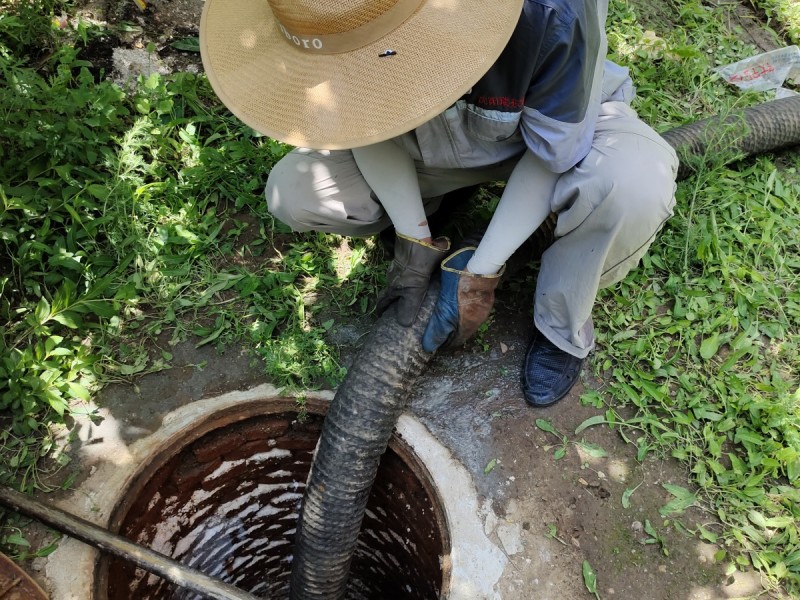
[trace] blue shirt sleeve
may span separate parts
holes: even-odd
[[[602,15],[598,14],[597,2],[551,3],[545,2],[526,2],[526,17],[548,23],[537,57],[532,79],[525,97],[520,128],[527,147],[554,172],[562,173],[576,165],[590,150],[600,104],[603,85],[604,60],[607,48]]]

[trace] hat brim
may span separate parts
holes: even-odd
[[[489,70],[509,40],[521,14],[523,0],[427,0],[408,20],[377,42],[343,54],[315,54],[297,48],[280,32],[266,0],[206,0],[200,27],[200,47],[204,68],[219,99],[243,122],[259,132],[288,144],[317,149],[348,149],[376,143],[411,130],[443,111],[460,97]],[[395,52],[390,56],[378,56],[388,50]]]

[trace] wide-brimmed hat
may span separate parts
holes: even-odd
[[[210,81],[221,101],[241,120],[259,132],[292,145],[321,149],[353,148],[385,140],[417,127],[451,105],[485,74],[503,50],[519,20],[523,0],[206,0],[200,27],[200,42],[203,64]]]

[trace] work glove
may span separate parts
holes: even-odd
[[[489,317],[494,301],[494,292],[505,269],[494,275],[478,275],[466,271],[466,266],[475,251],[476,247],[466,247],[456,252],[443,261],[441,267],[441,285],[438,299],[422,339],[423,350],[430,353],[439,349],[463,344],[476,333],[481,324]]]
[[[450,250],[450,240],[443,237],[435,239],[433,245],[397,233],[394,251],[394,258],[387,275],[388,284],[387,289],[378,299],[376,311],[379,316],[393,304],[397,302],[396,321],[406,327],[411,326],[414,322],[425,297],[431,275]]]

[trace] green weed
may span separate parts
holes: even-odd
[[[792,44],[800,44],[800,5],[792,0],[750,0],[750,4],[756,8],[764,11],[771,25],[780,33],[785,35]]]
[[[86,28],[65,32],[51,19],[69,6],[43,0],[2,3],[0,27],[0,113],[4,116],[0,140],[0,451],[0,483],[28,491],[59,485],[55,472],[68,461],[53,440],[71,414],[91,412],[91,396],[105,384],[170,367],[172,345],[191,338],[196,345],[242,343],[263,359],[265,377],[278,385],[302,388],[339,383],[344,371],[324,337],[328,328],[318,316],[333,304],[340,313],[365,311],[382,275],[369,262],[369,243],[313,234],[289,238],[267,213],[261,193],[268,169],[290,148],[250,131],[220,105],[205,78],[187,74],[142,78],[134,90],[123,89],[104,79],[82,56]],[[18,547],[19,530],[0,527],[0,545]]]
[[[702,506],[716,517],[721,527],[701,527],[696,534],[723,547],[721,557],[731,560],[731,568],[755,567],[767,576],[771,586],[783,586],[793,594],[800,590],[800,535],[797,485],[800,474],[800,385],[796,369],[800,336],[800,274],[796,241],[800,222],[800,188],[796,180],[797,157],[789,158],[789,168],[778,169],[770,156],[749,159],[733,167],[722,166],[728,157],[702,156],[695,175],[678,186],[675,216],[670,220],[639,269],[616,288],[603,291],[595,314],[599,350],[594,357],[595,370],[605,381],[602,391],[586,394],[584,402],[608,408],[598,422],[615,424],[637,448],[640,461],[648,452],[669,454],[685,464],[698,491],[679,490],[670,507],[683,500]],[[674,124],[711,114],[726,114],[735,106],[761,100],[755,95],[740,96],[713,77],[711,68],[755,53],[727,34],[711,9],[693,1],[672,3],[685,27],[648,35],[639,25],[629,4],[615,2],[611,37],[617,60],[631,67],[640,86],[636,108],[653,123]],[[618,412],[623,407],[633,408],[636,416],[624,420]]]

